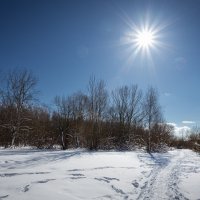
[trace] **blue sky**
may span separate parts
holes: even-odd
[[[121,85],[138,84],[140,88],[144,90],[150,85],[156,87],[160,94],[160,100],[167,121],[175,123],[181,126],[196,125],[188,122],[193,121],[200,124],[200,96],[199,89],[200,81],[199,77],[200,73],[200,46],[199,38],[200,32],[200,1],[196,0],[191,1],[177,0],[162,1],[126,0],[117,1],[105,0],[64,1],[60,0],[49,1],[45,0],[23,0],[0,0],[0,66],[1,72],[5,72],[9,69],[16,68],[26,68],[32,70],[35,75],[39,78],[38,88],[41,92],[41,101],[47,104],[51,103],[55,95],[65,95],[70,94],[78,90],[86,90],[86,86],[90,76],[94,75],[98,78],[105,80],[109,90]],[[162,28],[157,34],[158,41],[162,43],[159,47],[150,49],[151,59],[141,51],[137,54],[130,50],[131,44],[125,45],[123,43],[124,38],[134,29],[133,24],[138,27],[142,26],[146,23],[156,29]]]

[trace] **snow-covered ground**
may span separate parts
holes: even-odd
[[[126,199],[130,200],[143,199],[155,200],[166,199],[170,200],[175,199],[183,200],[188,199],[200,199],[200,156],[189,150],[175,150],[167,153],[150,155],[142,152],[88,152],[84,150],[58,151],[45,151],[29,150],[0,150],[0,199],[7,200],[42,200],[46,199],[51,200],[87,200],[91,199],[98,200],[103,199],[107,200],[112,199],[117,200]]]

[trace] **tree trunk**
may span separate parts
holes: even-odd
[[[13,147],[15,143],[16,136],[16,132],[15,131],[12,135],[11,147],[12,146]]]
[[[65,142],[64,139],[64,132],[62,131],[61,135],[62,145],[62,149],[65,150],[66,148]]]

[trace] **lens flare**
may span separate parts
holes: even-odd
[[[170,51],[173,47],[169,42],[168,34],[169,32],[168,28],[174,21],[162,20],[159,17],[155,18],[151,17],[148,10],[140,20],[135,19],[133,20],[123,11],[121,16],[123,20],[126,27],[123,34],[119,40],[116,44],[121,47],[120,55],[123,60],[124,58],[124,65],[123,69],[126,70],[132,69],[133,66],[138,66],[147,67],[153,69],[155,68],[155,60],[166,51]]]
[[[140,30],[136,36],[136,44],[142,48],[148,48],[154,45],[155,42],[154,39],[155,36],[154,36],[153,32],[152,32],[148,30],[146,30],[142,31],[140,33]]]

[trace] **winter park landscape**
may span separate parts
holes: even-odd
[[[0,200],[200,200],[200,95],[199,91],[200,79],[200,47],[199,43],[200,27],[200,1],[196,0],[84,0],[0,0]]]
[[[141,151],[127,152],[119,152],[115,151],[111,152],[89,152],[85,150],[51,151],[17,149],[15,150],[0,150],[0,184],[1,188],[0,195],[0,199],[7,199],[11,200],[18,199],[23,200],[47,199],[52,200],[56,199],[61,200],[68,199],[72,200],[91,199],[110,199],[117,200],[126,199],[130,200],[149,199],[155,200],[162,199],[177,199],[182,200],[191,199],[195,200],[200,199],[200,192],[199,188],[200,178],[200,156],[190,150],[175,150],[164,153],[157,153],[150,155]]]

